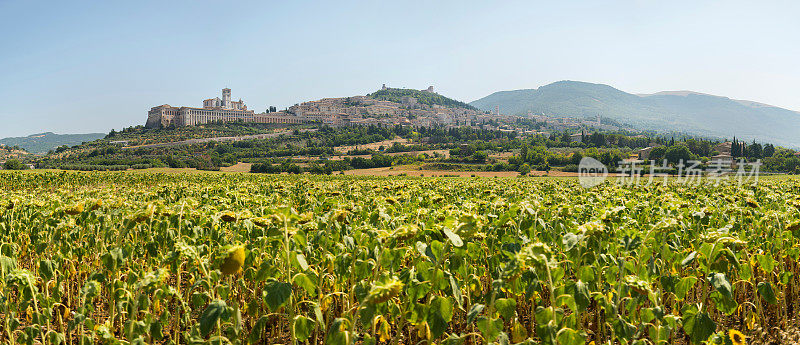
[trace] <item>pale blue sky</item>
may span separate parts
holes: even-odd
[[[800,2],[744,1],[515,1],[347,1],[325,2],[297,1],[97,1],[30,1],[0,0],[0,65],[2,72],[0,79],[0,137],[26,135],[47,130],[62,133],[101,132],[144,123],[150,107],[161,104],[200,106],[203,99],[217,96],[223,87],[231,87],[235,99],[242,98],[253,110],[262,111],[271,104],[281,108],[306,100],[364,94],[379,88],[382,83],[396,87],[424,88],[432,84],[440,94],[469,102],[500,90],[534,88],[559,80],[576,80],[609,84],[626,92],[641,93],[684,89],[757,101],[800,111]]]

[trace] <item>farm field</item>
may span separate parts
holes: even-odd
[[[6,344],[485,344],[747,344],[798,342],[800,227],[800,178],[763,178],[756,187],[731,184],[621,186],[609,182],[588,190],[569,178],[388,177],[128,172],[2,172],[0,180],[0,343]]]

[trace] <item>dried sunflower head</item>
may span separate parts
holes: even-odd
[[[396,278],[392,278],[392,279],[384,283],[378,283],[374,285],[371,289],[366,299],[367,302],[371,304],[377,304],[385,302],[398,295],[401,291],[403,287],[403,283]]]
[[[238,218],[236,214],[232,211],[225,211],[220,214],[220,219],[226,222],[233,222],[237,220]]]
[[[84,210],[84,205],[81,203],[76,203],[65,208],[64,212],[69,215],[76,215],[82,213]]]
[[[245,247],[242,245],[237,245],[231,247],[227,250],[220,266],[220,270],[223,274],[227,275],[231,275],[240,272],[244,263],[245,259]]]

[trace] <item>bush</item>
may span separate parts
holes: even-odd
[[[531,170],[530,166],[526,163],[520,166],[518,172],[519,170],[520,175],[524,175],[522,176],[529,174]]]

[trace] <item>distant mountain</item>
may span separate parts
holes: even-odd
[[[700,135],[730,138],[734,136],[746,140],[764,141],[786,146],[800,147],[800,113],[756,102],[737,100],[689,91],[668,91],[645,95],[637,95],[624,92],[607,85],[572,81],[561,81],[534,89],[497,92],[469,104],[483,110],[492,110],[499,105],[502,113],[523,115],[528,113],[572,117],[589,117],[602,116],[643,129],[662,131],[677,131]]]
[[[107,135],[100,133],[78,134],[57,134],[50,132],[45,133],[35,134],[24,137],[15,137],[0,139],[0,144],[8,146],[17,146],[29,152],[39,154],[43,154],[60,146],[66,145],[71,146],[103,138]]]
[[[416,99],[417,103],[430,106],[437,105],[445,107],[475,109],[474,107],[463,102],[446,97],[434,92],[432,87],[426,90],[405,89],[397,88],[384,88],[373,93],[367,95],[367,97],[376,99],[389,101],[406,104],[410,98]]]

